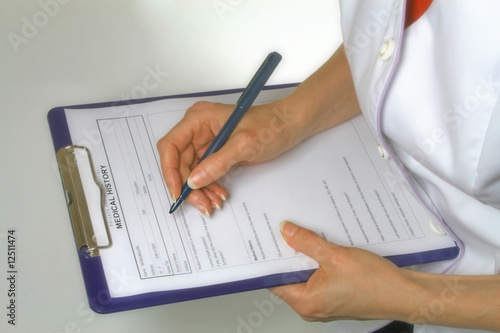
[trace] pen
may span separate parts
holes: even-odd
[[[282,58],[280,54],[276,52],[271,52],[266,58],[238,100],[235,109],[211,144],[198,162],[199,163],[213,153],[217,152],[225,143],[243,116],[253,103],[257,96],[263,88],[265,84],[278,65]],[[183,186],[179,197],[175,203],[171,206],[169,213],[172,214],[188,196],[192,190],[187,184],[187,181]]]

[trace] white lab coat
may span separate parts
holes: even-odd
[[[364,115],[390,158],[401,166],[418,196],[436,214],[437,219],[445,222],[443,228],[453,231],[462,245],[462,252],[456,260],[420,266],[416,269],[439,273],[485,275],[500,274],[500,99],[500,19],[500,0],[467,0],[461,1],[435,0],[421,18],[404,31],[405,0],[341,0],[341,17],[344,42],[359,102]],[[325,325],[325,332],[366,332],[380,327],[385,322],[377,321],[361,322],[341,321]],[[476,330],[464,330],[433,326],[415,326],[415,332],[481,332]],[[428,311],[445,311],[446,300],[437,300]]]

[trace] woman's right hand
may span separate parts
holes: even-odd
[[[227,195],[226,190],[216,182],[235,165],[245,165],[261,163],[275,158],[294,145],[301,141],[300,134],[300,123],[282,100],[274,103],[251,107],[244,116],[228,140],[220,150],[206,158],[198,165],[199,160],[203,154],[225,123],[235,106],[208,102],[198,102],[188,109],[183,119],[168,133],[158,142],[158,146],[163,174],[171,196],[175,200],[180,194],[183,183],[187,180],[190,187],[194,189],[186,200],[199,209],[202,213],[209,215],[213,208],[219,208]]]

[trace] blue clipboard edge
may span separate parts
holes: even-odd
[[[115,298],[111,297],[100,257],[91,257],[85,252],[77,251],[90,307],[96,312],[103,314],[173,303],[228,294],[272,287],[286,284],[304,282],[313,274],[315,270],[309,270],[278,274],[208,286],[168,291],[147,293],[131,296]],[[214,91],[145,98],[138,100],[128,100],[58,107],[51,109],[47,116],[54,146],[56,152],[61,148],[72,144],[71,138],[64,109],[86,109],[119,106],[146,103],[166,99],[209,96],[242,92],[244,88]],[[385,257],[399,267],[457,258],[461,250],[457,245],[454,247],[418,253],[407,254]],[[265,86],[264,90],[278,89],[298,86],[298,83]]]

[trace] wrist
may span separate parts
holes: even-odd
[[[407,284],[405,288],[408,292],[408,298],[399,304],[397,312],[397,320],[403,321],[413,324],[423,324],[432,322],[432,318],[429,313],[433,311],[433,303],[436,298],[436,292],[434,289],[435,286],[433,281],[436,275],[434,274],[424,273],[401,268],[402,272],[405,277]]]
[[[354,87],[350,69],[343,47],[340,47],[334,55],[322,66],[313,74],[300,84],[294,92],[289,96],[281,101],[296,117],[297,122],[301,125],[301,131],[302,139],[305,139],[337,125],[355,116],[361,112]]]
[[[418,310],[426,304],[432,299],[432,295],[427,288],[425,283],[422,283],[422,278],[419,271],[417,272],[402,268],[396,268],[395,274],[388,276],[385,282],[389,288],[384,290],[384,294],[377,295],[378,300],[374,302],[371,312],[371,319],[388,320],[394,320],[412,323],[416,323],[415,320],[419,314]]]
[[[287,131],[291,136],[290,141],[290,145],[293,146],[298,144],[309,137],[309,126],[311,117],[308,113],[307,107],[303,105],[305,101],[303,98],[296,98],[293,94],[285,98],[276,102],[276,110],[278,110],[275,114],[280,115],[280,118],[286,121]]]

